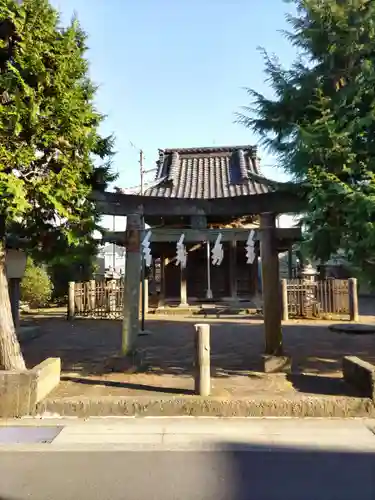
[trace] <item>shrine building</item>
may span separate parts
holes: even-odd
[[[232,241],[223,241],[224,257],[220,265],[214,266],[211,262],[211,256],[213,241],[207,241],[204,235],[204,229],[212,229],[237,228],[250,230],[259,227],[259,212],[248,215],[247,206],[243,206],[243,215],[238,212],[238,208],[234,211],[229,210],[219,215],[200,212],[198,204],[196,215],[179,215],[178,200],[188,200],[192,206],[200,200],[213,201],[218,205],[220,200],[236,198],[247,201],[249,197],[262,198],[275,190],[273,182],[264,178],[260,172],[257,148],[253,146],[237,146],[235,147],[215,147],[172,149],[159,150],[156,178],[151,187],[147,188],[143,194],[143,198],[164,199],[176,199],[176,208],[168,215],[162,217],[150,214],[145,215],[145,222],[153,228],[178,231],[182,234],[185,228],[202,230],[202,241],[186,242],[187,258],[187,266],[183,272],[176,264],[176,242],[158,241],[151,244],[152,255],[154,259],[160,258],[160,305],[171,303],[190,304],[207,300],[220,301],[249,301],[259,292],[259,281],[258,258],[251,264],[247,263],[245,246],[246,236],[239,242],[234,231]],[[256,242],[256,254],[259,254],[259,242]],[[272,211],[271,205],[266,211]]]

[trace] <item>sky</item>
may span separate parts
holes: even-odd
[[[290,65],[296,53],[280,31],[286,29],[285,14],[294,8],[280,0],[52,0],[52,4],[60,10],[63,24],[67,23],[75,12],[88,37],[90,71],[92,79],[99,85],[96,102],[98,110],[107,116],[101,130],[104,135],[114,134],[116,138],[114,168],[120,175],[116,185],[127,188],[139,185],[139,149],[143,149],[145,169],[154,169],[160,148],[257,144],[257,138],[246,127],[235,123],[235,113],[250,102],[244,88],[251,88],[269,95],[270,90],[264,76],[264,63],[258,48],[263,46],[269,53],[276,53],[285,65]],[[278,169],[273,158],[261,150],[261,170],[264,176],[278,180],[286,180],[285,174]],[[146,180],[152,181],[154,173],[149,173]]]

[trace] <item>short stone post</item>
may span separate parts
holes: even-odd
[[[209,396],[211,392],[210,367],[210,324],[195,324],[195,368],[194,385],[195,393],[201,396]]]
[[[75,282],[69,282],[68,295],[68,307],[67,316],[68,320],[72,320],[74,319],[75,311]]]
[[[349,278],[348,282],[349,294],[349,303],[350,321],[356,322],[359,321],[358,295],[357,279],[355,278]]]
[[[287,286],[287,282],[286,278],[281,280],[282,300],[282,320],[286,322],[289,318],[288,309],[288,297]]]

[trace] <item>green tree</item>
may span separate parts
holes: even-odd
[[[49,302],[51,300],[53,288],[50,278],[45,268],[37,265],[29,258],[27,264],[24,276],[21,283],[21,300],[29,304],[33,308],[45,307]]]
[[[27,237],[34,254],[38,252],[46,258],[64,253],[66,249],[88,238],[99,220],[89,196],[93,188],[102,188],[116,177],[111,174],[112,137],[101,137],[98,129],[104,117],[95,109],[94,102],[96,88],[88,76],[88,64],[85,58],[86,37],[75,18],[66,29],[61,27],[58,12],[45,0],[25,0],[20,6],[13,0],[3,0],[0,4],[0,367],[7,369],[23,369],[25,365],[16,336],[11,316],[4,265],[5,259],[6,237],[10,234]]]
[[[96,259],[98,252],[97,242],[84,240],[83,239],[79,245],[67,247],[67,250],[65,254],[60,253],[54,256],[46,262],[48,269],[54,288],[53,298],[59,302],[67,300],[69,282],[74,281],[79,282],[91,280],[96,270]]]
[[[286,35],[297,50],[298,55],[293,66],[286,70],[275,56],[269,56],[264,50],[266,73],[274,95],[270,99],[253,90],[247,89],[252,102],[238,118],[242,123],[259,134],[264,144],[277,154],[280,163],[299,185],[307,196],[308,208],[305,218],[309,248],[314,257],[324,260],[339,249],[343,250],[353,265],[364,265],[372,269],[375,261],[375,38],[375,2],[371,0],[295,0],[297,14],[287,18],[291,29]]]

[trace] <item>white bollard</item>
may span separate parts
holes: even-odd
[[[195,393],[201,396],[209,396],[211,392],[210,367],[210,324],[195,324],[195,372],[194,377],[195,389]]]

